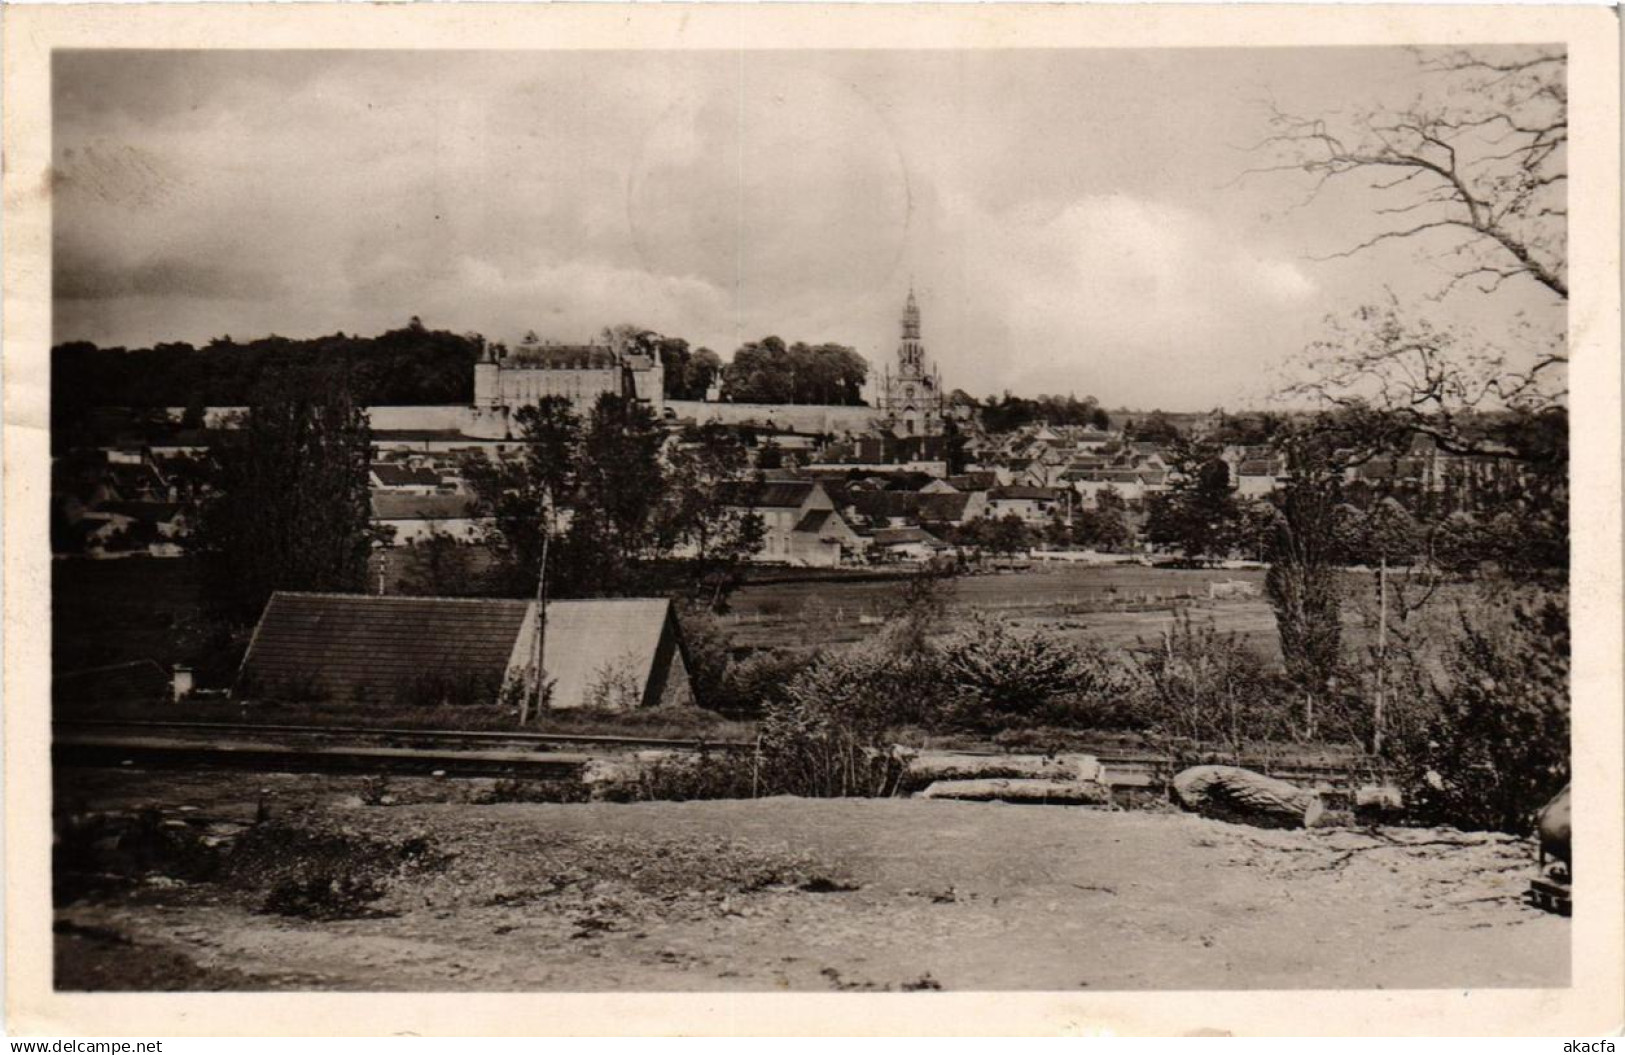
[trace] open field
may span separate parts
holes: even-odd
[[[1263,572],[1159,568],[1136,565],[1085,566],[1039,564],[1027,570],[962,576],[951,585],[950,620],[978,611],[995,613],[1025,625],[1041,625],[1079,640],[1092,640],[1111,647],[1133,647],[1141,641],[1154,641],[1178,608],[1189,608],[1199,621],[1212,621],[1220,630],[1236,633],[1270,655],[1277,651],[1273,614],[1263,597],[1217,600],[1208,598],[1211,583],[1243,581],[1262,587]],[[898,584],[894,581],[813,581],[745,585],[732,596],[732,611],[719,622],[739,645],[769,646],[791,642],[809,647],[862,640],[872,634]]]
[[[145,773],[126,769],[58,774],[75,810],[161,810],[161,831],[179,827],[221,838],[224,865],[213,878],[189,878],[160,855],[138,860],[115,882],[103,872],[58,905],[56,983],[61,989],[643,990],[1475,988],[1568,984],[1569,921],[1520,904],[1519,895],[1535,867],[1528,842],[1452,831],[1327,829],[1269,833],[1184,815],[920,800],[795,800],[573,805],[468,804],[479,782],[432,780],[392,782],[386,795],[361,778]],[[254,852],[256,810],[334,843],[365,841],[380,871],[364,910],[335,918],[289,910],[287,828]]]

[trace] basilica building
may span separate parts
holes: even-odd
[[[940,435],[947,407],[939,370],[927,364],[924,344],[921,338],[921,314],[912,288],[908,296],[902,319],[902,338],[897,350],[897,369],[886,368],[876,389],[875,407],[879,414],[879,427],[899,437]]]

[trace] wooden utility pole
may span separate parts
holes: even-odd
[[[533,701],[535,714],[539,716],[545,705],[545,637],[546,633],[548,589],[547,563],[552,530],[552,506],[549,494],[545,500],[547,504],[544,516],[544,534],[542,542],[536,601],[536,627],[533,642],[531,668],[533,675],[532,685],[527,688],[521,703],[519,722],[521,726],[527,725],[531,717]]]
[[[1379,621],[1377,639],[1377,661],[1372,746],[1374,755],[1380,756],[1383,750],[1384,730],[1387,618],[1386,584],[1387,572],[1387,559],[1384,553],[1379,562]]]

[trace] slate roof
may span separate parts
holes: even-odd
[[[825,528],[831,517],[836,515],[833,510],[811,510],[805,514],[799,522],[794,526],[793,531],[800,532],[819,533]]]
[[[1059,500],[1059,493],[1054,489],[1042,487],[1020,485],[996,488],[990,491],[988,496],[990,500],[1018,500],[1051,501]]]
[[[997,475],[992,472],[972,472],[948,477],[949,484],[960,491],[970,491],[989,490],[997,485]]]
[[[423,495],[403,494],[375,491],[371,495],[372,516],[379,520],[439,520],[471,518],[475,516],[474,504],[466,495],[447,494]]]
[[[494,702],[533,604],[523,600],[406,597],[278,592],[272,597],[253,636],[239,676],[237,692],[249,698],[296,690],[339,704],[362,698],[408,703],[413,686],[427,671],[443,678],[459,679]],[[551,682],[553,707],[581,707],[594,691],[610,674],[631,678],[645,705],[658,702],[664,679],[652,677],[676,661],[679,646],[669,599],[560,600],[548,604],[544,664]]]
[[[762,482],[736,481],[725,482],[719,492],[724,504],[754,508],[799,508],[819,485],[811,482],[771,480]]]
[[[921,495],[918,513],[920,520],[926,522],[958,522],[964,518],[966,508],[972,496],[964,493],[933,493]]]
[[[384,462],[376,462],[371,465],[371,473],[377,477],[381,485],[388,487],[417,486],[437,486],[441,483],[439,474],[427,468],[414,468],[409,466]]]
[[[946,544],[924,529],[917,527],[882,528],[874,532],[873,543],[880,547],[913,543],[922,543],[933,548],[945,548]]]
[[[513,368],[580,369],[609,369],[618,365],[618,360],[613,348],[600,345],[522,345],[513,348],[501,364]]]
[[[337,702],[352,702],[359,698],[386,699],[405,691],[428,671],[486,686],[493,699],[499,690],[530,602],[519,600],[429,598],[278,592],[272,596],[254,633],[239,675],[238,692],[248,696],[298,692]]]

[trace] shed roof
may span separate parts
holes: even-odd
[[[239,676],[239,689],[249,693],[297,692],[344,703],[367,695],[377,699],[400,695],[428,673],[481,685],[494,697],[503,680],[530,603],[520,600],[433,598],[278,592],[272,596],[254,633]]]
[[[248,693],[298,690],[333,702],[351,702],[362,696],[399,702],[427,674],[469,686],[479,699],[494,700],[505,680],[517,646],[531,647],[534,603],[522,600],[413,597],[278,592],[272,597],[256,629],[240,673],[238,690]],[[677,647],[675,621],[668,598],[560,600],[547,605],[544,667],[553,684],[553,707],[575,707],[590,704],[597,688],[613,683],[625,685],[645,703],[655,703],[661,687],[652,682],[664,637],[669,631],[668,653]]]

